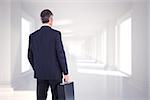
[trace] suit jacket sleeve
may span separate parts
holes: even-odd
[[[32,44],[32,42],[31,35],[29,36],[29,40],[28,53],[28,59],[34,71],[34,66],[33,57]]]
[[[60,31],[56,38],[56,50],[59,63],[62,71],[64,75],[67,75],[68,74],[68,70],[66,58],[64,49],[63,44],[61,38],[61,34]]]

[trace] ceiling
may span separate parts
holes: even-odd
[[[120,2],[117,0],[105,0],[105,3],[104,0],[95,0],[80,0],[80,2],[77,2],[78,0],[75,2],[72,0],[61,0],[59,3],[59,0],[50,0],[52,1],[48,0],[22,0],[21,6],[24,11],[36,19],[36,24],[38,28],[41,24],[39,15],[42,10],[47,8],[51,10],[54,14],[54,27],[58,29],[64,31],[64,34],[71,34],[79,36],[91,36],[93,35],[105,24],[111,20],[112,20],[119,17],[128,11],[132,8],[132,2],[127,2],[127,0],[119,0],[122,2]],[[66,2],[61,2],[64,1]]]

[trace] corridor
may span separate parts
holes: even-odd
[[[42,25],[40,18],[40,12],[44,9],[50,9],[54,14],[54,22],[52,28],[61,31],[63,44],[65,49],[69,72],[71,78],[70,81],[74,81],[75,85],[75,100],[150,100],[150,51],[150,0],[0,0],[0,70],[0,100],[36,100],[36,79],[33,78],[33,70],[27,58],[27,54],[29,39],[29,35],[36,30],[38,30]],[[49,90],[48,100],[51,100],[51,94]]]

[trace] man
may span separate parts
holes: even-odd
[[[68,71],[66,59],[64,50],[61,38],[61,33],[58,31],[51,28],[52,26],[53,20],[53,16],[52,12],[48,9],[46,9],[42,11],[40,15],[43,26],[38,30],[31,34],[30,33],[29,40],[28,57],[30,64],[31,64],[34,71],[34,76],[37,80],[37,100],[46,100],[49,86],[51,87],[52,99],[53,100],[58,100],[57,97],[57,90],[56,88],[57,84],[61,83],[62,81],[63,75],[65,81],[68,81],[69,77],[68,75]]]

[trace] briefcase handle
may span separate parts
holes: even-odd
[[[59,84],[61,85],[65,85],[73,83],[72,81],[68,82],[63,82]]]

